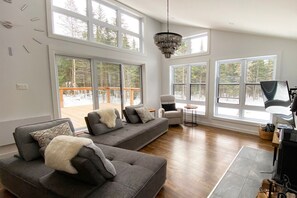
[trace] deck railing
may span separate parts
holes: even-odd
[[[65,91],[92,91],[92,87],[59,87],[60,106],[62,109],[64,106],[64,100],[63,95]],[[111,90],[120,90],[120,87],[99,87],[98,90],[101,91],[105,91],[106,93],[107,103],[110,103],[111,99]],[[133,105],[134,103],[134,98],[135,92],[140,91],[140,88],[134,88],[130,87],[128,88],[123,88],[124,91],[129,91],[130,101],[130,105]]]

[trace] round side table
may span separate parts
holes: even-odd
[[[185,106],[184,107],[184,124],[185,126],[189,126],[193,127],[198,125],[196,121],[197,121],[197,116],[196,112],[198,108],[198,106],[187,105]],[[189,112],[190,110],[191,116],[191,120],[189,121],[187,121],[187,112]]]

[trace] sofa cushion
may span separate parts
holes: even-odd
[[[90,160],[92,163],[96,168],[105,178],[109,179],[113,178],[116,174],[116,172],[115,168],[111,162],[107,159],[106,158],[101,149],[94,144],[90,144],[81,148],[77,156]]]
[[[53,127],[52,127],[48,129],[41,130],[33,132],[30,133],[30,134],[38,143],[41,148],[44,147],[45,147],[50,143],[53,138],[60,135],[64,135],[73,136],[73,134],[70,127],[68,122],[66,122]]]
[[[154,119],[154,116],[150,113],[146,107],[142,107],[140,108],[135,108],[136,111],[142,122],[143,123],[145,123],[149,121]]]
[[[166,111],[165,117],[168,118],[182,118],[183,114],[182,116],[183,112],[179,111],[168,111],[167,113]]]
[[[140,123],[133,124],[125,123],[123,128],[107,133],[103,134],[99,136],[89,136],[93,141],[94,143],[98,143],[118,147],[133,150],[137,150],[144,146],[158,137],[164,133],[168,130],[168,118],[157,118],[151,121],[144,124]]]
[[[129,116],[128,118],[126,111],[124,110],[126,109],[122,110],[124,116],[127,123],[131,123],[130,119],[129,121]]]
[[[75,156],[71,161],[72,165],[75,167],[78,172],[77,174],[70,174],[66,172],[62,171],[55,171],[61,174],[64,174],[70,177],[92,185],[96,185],[100,186],[106,181],[105,177],[104,177],[90,160],[79,156]]]
[[[80,198],[84,198],[89,196],[93,191],[99,187],[100,189],[99,185],[91,185],[88,183],[83,182],[78,179],[74,179],[65,174],[61,174],[57,172],[53,172],[42,177],[39,180],[41,184],[44,188],[48,190],[48,191],[44,191],[47,193],[49,191],[52,192],[56,195],[51,197],[63,197]],[[45,195],[41,196],[38,197],[44,197]],[[50,196],[46,196],[46,197],[50,197]]]
[[[176,111],[177,110],[175,104],[176,103],[171,103],[173,104],[162,104],[162,108],[166,111]]]
[[[121,118],[120,117],[119,113],[115,108],[115,112],[117,116],[116,121],[115,120],[116,124],[115,127],[111,128],[108,128],[105,124],[100,121],[100,116],[98,113],[94,112],[92,112],[88,113],[88,119],[89,125],[91,129],[90,133],[93,135],[98,135],[110,132],[118,129],[123,127]]]
[[[72,132],[74,132],[74,129],[72,123],[69,118],[64,118],[62,119],[58,119],[45,122],[38,123],[22,126],[16,128],[14,133],[13,134],[20,157],[21,157],[27,161],[30,161],[38,158],[42,156],[41,155],[39,151],[40,148],[37,141],[33,139],[33,138],[30,134],[30,133],[38,130],[42,130],[50,128],[58,125],[62,123],[68,122]]]
[[[128,117],[130,122],[134,124],[137,123],[141,122],[141,120],[136,111],[135,112],[135,108],[139,108],[143,107],[143,104],[138,104],[140,105],[127,106],[125,107],[125,111]]]

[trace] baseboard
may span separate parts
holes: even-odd
[[[232,127],[225,125],[223,125],[212,123],[200,121],[198,121],[197,124],[200,124],[212,127],[220,128],[233,131],[242,133],[254,135],[258,135],[258,131],[244,129],[242,128]]]

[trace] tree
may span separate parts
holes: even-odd
[[[86,39],[88,34],[87,33],[86,23],[76,18],[63,15],[59,15],[59,20],[56,22],[60,25],[56,28],[59,28],[63,30],[63,35],[69,36],[74,38],[85,39]],[[74,12],[78,12],[78,8],[76,7],[75,0],[67,0],[65,3],[65,8]]]

